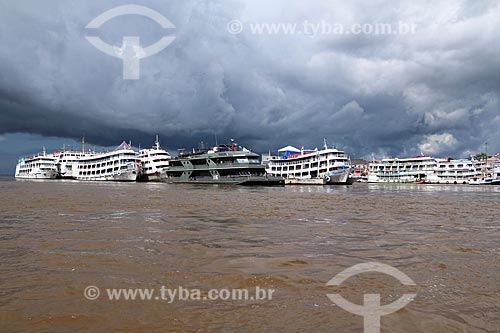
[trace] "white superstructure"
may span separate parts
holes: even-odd
[[[342,184],[347,184],[350,171],[350,161],[345,152],[337,149],[328,147],[325,140],[323,150],[309,150],[299,149],[289,146],[283,148],[277,151],[282,156],[263,155],[262,161],[266,168],[267,175],[284,177],[287,183],[296,184],[331,184],[335,183]]]
[[[20,158],[16,166],[15,177],[22,179],[53,179],[57,178],[58,174],[56,163],[56,158],[51,155],[47,155],[44,147],[43,151],[35,156],[24,157]]]
[[[438,159],[426,156],[413,156],[415,157],[399,159],[397,158],[385,159],[370,163],[369,165],[368,182],[375,183],[411,183],[415,182],[435,184],[466,184],[491,183],[493,176],[493,168],[488,166],[484,162],[471,159]]]
[[[390,182],[401,183],[424,182],[428,176],[434,174],[437,163],[436,159],[428,156],[413,156],[415,157],[401,159],[395,158],[384,159],[379,161],[373,162],[369,164],[368,178],[368,182],[372,183],[376,183],[380,182],[385,183]]]
[[[69,179],[73,178],[73,171],[76,166],[76,163],[81,159],[87,157],[95,156],[96,154],[93,152],[83,153],[79,151],[67,150],[63,150],[61,151],[57,151],[51,154],[56,158],[56,164],[58,172],[58,178]]]
[[[74,163],[73,178],[79,180],[102,181],[136,181],[140,171],[141,165],[138,153],[133,150],[131,146],[124,142],[112,152],[100,153],[93,156],[82,157]]]
[[[492,183],[495,185],[500,185],[500,160],[498,160],[494,163],[493,168],[493,179]]]
[[[499,175],[495,172],[499,170],[495,166],[496,163],[491,164],[484,162],[477,162],[481,164],[479,164],[477,170],[477,175],[469,180],[469,184],[474,185],[499,185],[500,183],[497,177]]]
[[[433,174],[428,175],[426,181],[427,183],[446,184],[469,184],[469,182],[472,178],[480,176],[485,164],[486,163],[482,162],[464,159],[457,160],[437,160],[437,165]]]
[[[76,166],[76,162],[82,158],[89,157],[96,155],[96,153],[91,151],[85,152],[85,139],[83,136],[81,142],[82,146],[81,151],[71,150],[73,149],[66,150],[65,145],[64,145],[62,150],[57,151],[51,154],[56,158],[56,164],[58,172],[58,177],[65,179],[72,179],[74,174],[73,170]]]
[[[142,166],[141,176],[141,180],[148,181],[159,181],[161,173],[165,171],[168,167],[171,156],[166,150],[161,149],[159,141],[156,135],[156,141],[152,148],[148,149],[143,149],[139,151],[139,156]]]

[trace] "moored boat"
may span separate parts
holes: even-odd
[[[165,172],[169,165],[169,160],[171,159],[171,155],[165,150],[161,149],[157,134],[155,143],[152,148],[140,150],[139,155],[140,160],[142,165],[142,169],[139,178],[140,181],[160,181],[161,173]]]
[[[262,159],[268,174],[285,178],[287,184],[321,185],[336,184],[349,185],[353,183],[349,177],[351,169],[350,165],[350,161],[345,152],[328,146],[325,139],[323,150],[310,150],[298,149],[292,146],[289,146],[279,149],[278,152],[281,156],[263,155]]]
[[[414,156],[410,158],[393,158],[383,159],[379,161],[374,161],[369,164],[368,177],[368,183],[406,183],[425,182],[428,176],[434,174],[437,163],[436,159],[428,156]]]
[[[43,151],[35,156],[21,157],[18,161],[15,172],[15,178],[22,179],[53,179],[57,178],[58,174],[56,163],[56,159],[54,156],[46,154],[45,147]]]
[[[469,184],[471,179],[480,175],[483,162],[465,159],[452,160],[442,159],[437,161],[437,165],[435,168],[434,173],[428,175],[425,181],[426,183],[437,184]]]
[[[131,146],[125,142],[121,142],[123,143],[114,150],[110,152],[100,153],[93,156],[84,157],[76,161],[76,167],[73,171],[73,178],[78,180],[97,181],[136,181],[140,171],[141,165],[138,153],[133,150]]]
[[[493,167],[493,176],[492,185],[500,185],[500,161],[497,160]]]
[[[405,183],[440,184],[462,184],[481,185],[494,184],[496,180],[492,166],[487,166],[485,162],[472,159],[441,159],[425,156],[416,156],[409,158],[393,158],[374,161],[369,164],[368,182],[377,183]]]
[[[178,157],[173,158],[169,160],[169,168],[162,173],[161,180],[165,182],[174,183],[222,184],[255,185],[280,185],[284,184],[284,178],[266,175],[266,171],[264,166],[260,164],[259,155],[232,142],[231,144],[225,145],[221,145],[208,149],[200,149],[191,153],[180,153]]]

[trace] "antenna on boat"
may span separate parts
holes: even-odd
[[[324,148],[325,150],[328,149],[327,140],[328,139],[324,138]]]
[[[156,138],[155,145],[157,150],[161,149],[160,148],[160,146],[158,134],[157,133]]]
[[[82,145],[82,153],[85,153],[85,138],[83,134],[81,143]]]
[[[215,146],[218,146],[217,137],[217,135],[214,131],[215,141]]]

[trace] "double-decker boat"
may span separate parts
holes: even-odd
[[[35,156],[23,157],[20,158],[16,166],[15,175],[16,178],[25,179],[53,179],[57,178],[58,174],[56,163],[56,159],[54,156],[46,154],[45,147],[43,151]]]
[[[324,140],[324,146],[322,150],[310,150],[298,149],[292,146],[288,146],[278,150],[278,153],[282,156],[273,156],[270,154],[264,154],[262,160],[268,174],[275,176],[284,177],[287,184],[308,185],[347,184],[351,184],[354,180],[348,177],[351,171],[350,160],[344,152],[335,148],[328,147],[326,140]]]
[[[180,153],[178,157],[169,160],[169,168],[162,173],[161,180],[165,182],[178,183],[223,184],[256,185],[277,185],[284,184],[284,179],[280,177],[266,175],[265,167],[260,163],[258,154],[254,153],[247,149],[239,146],[232,142],[231,144],[221,145],[208,149],[200,149],[191,153]]]
[[[161,173],[165,171],[169,166],[169,160],[171,159],[171,155],[165,150],[161,149],[157,134],[155,144],[149,149],[143,149],[139,151],[139,156],[142,166],[141,174],[140,175],[139,180],[144,181],[159,181]]]
[[[112,151],[84,157],[83,157],[75,162],[76,167],[73,171],[73,178],[78,180],[99,181],[136,181],[141,168],[141,163],[137,152],[133,151],[131,146],[125,142],[122,142],[122,144]]]

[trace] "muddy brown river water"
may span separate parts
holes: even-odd
[[[406,293],[417,293],[416,299],[401,310],[381,318],[381,332],[500,332],[500,187],[356,184],[349,187],[255,187],[49,181],[18,181],[5,177],[0,180],[0,332],[363,332],[363,317],[346,312],[325,295],[336,292],[353,303],[362,304],[365,293],[380,294],[383,305],[392,302]],[[348,279],[341,286],[326,286],[329,280],[344,269],[365,262],[383,263],[399,269],[415,282],[415,286],[404,286],[398,280],[380,273],[364,273]],[[251,294],[256,289],[273,290],[272,299],[206,299],[210,290],[249,290]],[[107,291],[114,289],[152,289],[156,295],[150,299],[110,299]],[[201,298],[164,300],[158,292],[162,288],[200,290]],[[96,299],[87,299],[87,286],[97,287],[100,293]]]

